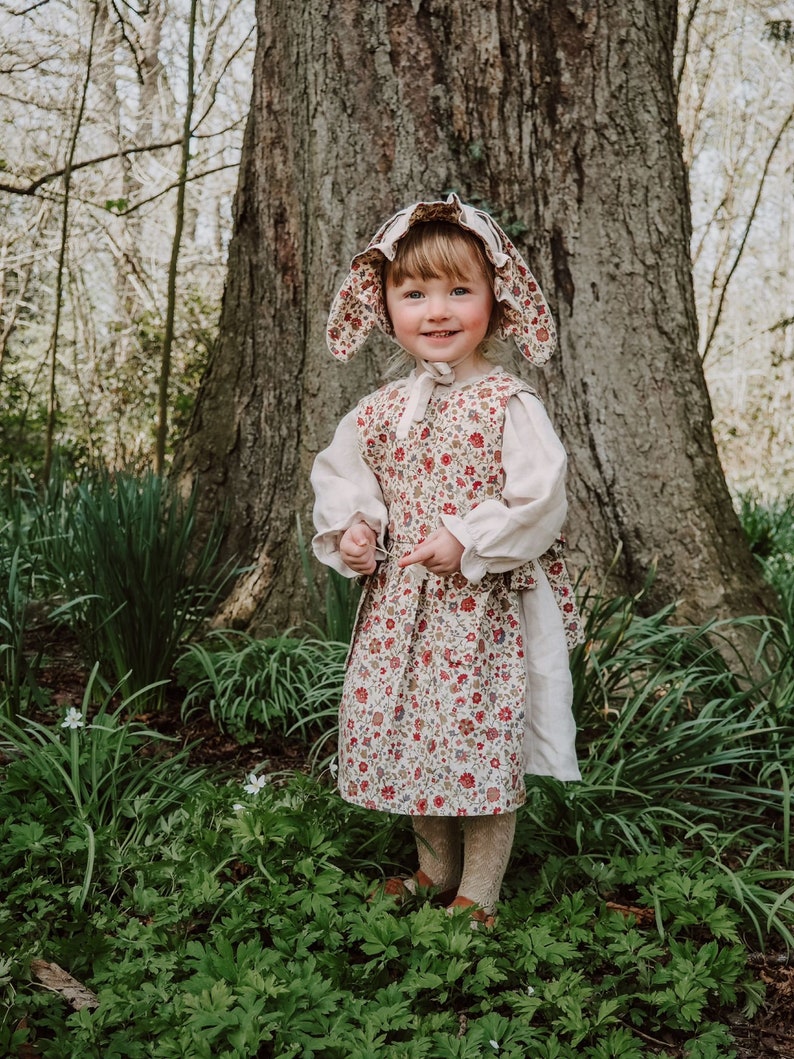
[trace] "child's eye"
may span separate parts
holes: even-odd
[[[415,290],[411,291],[408,291],[405,296],[406,298],[416,300],[422,297],[422,292]]]
[[[468,288],[459,286],[453,289],[452,294],[455,295],[464,295],[470,292],[469,291]]]

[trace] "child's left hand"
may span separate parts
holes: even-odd
[[[442,577],[450,576],[460,571],[461,560],[465,547],[449,530],[441,526],[408,554],[402,557],[398,562],[400,569],[415,564],[421,564],[432,574]]]

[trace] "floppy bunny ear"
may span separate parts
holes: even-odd
[[[390,335],[391,328],[385,308],[381,274],[383,256],[376,251],[368,251],[354,258],[349,273],[333,301],[329,315],[326,336],[329,349],[336,358],[344,362],[349,361],[361,347],[375,326]]]
[[[338,360],[347,361],[353,358],[375,326],[391,337],[393,330],[386,310],[382,279],[383,262],[387,258],[393,261],[397,243],[407,231],[410,225],[420,219],[422,208],[447,210],[446,204],[441,202],[415,204],[400,211],[381,225],[364,251],[354,257],[348,274],[333,301],[329,315],[326,337],[330,351]]]
[[[512,244],[507,240],[506,245],[510,263],[503,269],[497,269],[497,278],[495,284],[495,296],[503,305],[503,322],[496,334],[503,338],[512,337],[523,357],[537,365],[543,365],[554,353],[556,346],[556,328],[544,296],[536,280]]]
[[[555,326],[543,294],[527,265],[505,233],[488,214],[464,203],[453,193],[444,201],[420,202],[400,211],[382,225],[365,250],[354,258],[349,272],[333,302],[328,319],[327,342],[331,353],[340,360],[349,361],[376,327],[391,337],[393,331],[386,311],[382,280],[383,259],[394,260],[397,243],[414,224],[435,220],[442,220],[457,224],[480,239],[495,271],[494,297],[503,304],[503,322],[497,333],[502,338],[512,337],[525,358],[538,365],[544,364],[553,353],[556,345]]]

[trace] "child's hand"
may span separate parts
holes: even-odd
[[[461,559],[465,548],[451,532],[442,526],[437,529],[410,553],[402,557],[397,563],[401,569],[416,563],[422,564],[429,572],[441,577],[450,576],[460,571]]]
[[[375,553],[377,540],[374,530],[365,522],[358,522],[347,529],[340,539],[339,546],[339,552],[345,564],[358,574],[372,574],[376,567],[376,557]]]

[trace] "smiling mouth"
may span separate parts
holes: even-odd
[[[445,338],[450,337],[457,334],[459,332],[455,330],[447,330],[445,331],[437,331],[427,332],[423,333],[423,337],[438,338]]]

